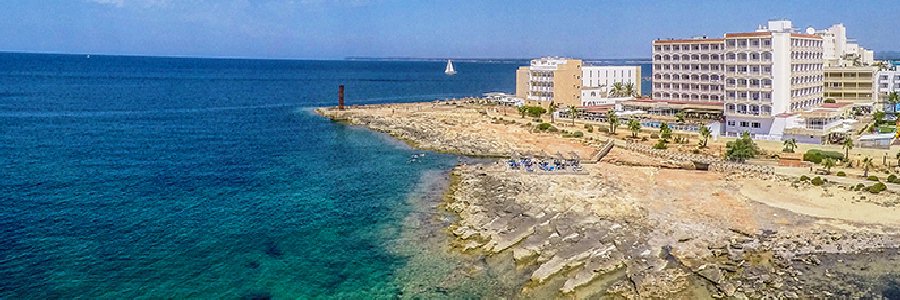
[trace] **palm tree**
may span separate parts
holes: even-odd
[[[569,113],[571,116],[573,126],[575,123],[576,116],[577,114],[577,110],[575,106],[569,106],[568,111],[569,109]]]
[[[788,153],[794,153],[795,148],[796,150],[797,144],[796,139],[792,138],[784,141],[784,147],[783,152]]]
[[[557,105],[552,102],[551,102],[548,108],[548,112],[550,115],[550,122],[553,123],[554,123],[554,114],[557,110]]]
[[[891,104],[890,106],[893,113],[897,114],[896,108],[896,104],[900,102],[900,94],[897,93],[899,92],[894,91],[889,94],[887,102]]]
[[[526,115],[527,110],[526,106],[522,105],[523,106],[519,106],[516,108],[517,110],[520,114],[522,118],[525,118],[525,113]]]
[[[829,158],[825,158],[822,162],[823,167],[825,168],[828,173],[830,173],[831,168],[835,166],[835,162],[833,159]]]
[[[661,139],[667,143],[668,143],[670,136],[671,138],[672,131],[666,122],[662,122],[660,125],[660,130],[659,128],[660,134],[660,139]]]
[[[616,82],[613,84],[612,91],[612,96],[617,97],[623,95],[625,91],[625,89],[622,83],[620,82]]]
[[[706,148],[707,146],[708,140],[711,136],[711,130],[706,126],[701,126],[699,132],[701,138],[700,143],[700,147],[702,148]]]
[[[611,134],[615,134],[616,129],[619,124],[619,120],[614,111],[612,111],[612,110],[608,112],[607,116],[610,128],[609,127],[609,131]]]
[[[631,119],[628,124],[628,128],[632,133],[632,138],[637,138],[641,130],[641,123],[636,119]],[[900,153],[898,153],[898,161],[900,161]]]
[[[629,97],[634,96],[635,93],[634,88],[634,84],[631,82],[629,82],[624,85],[624,91],[622,96],[626,96]]]
[[[898,166],[900,166],[900,153],[899,151],[896,155],[896,157],[898,160]]]
[[[849,149],[850,151],[853,147],[853,143],[852,139],[848,137],[848,139],[847,137],[842,145],[842,147],[845,151],[845,160],[849,162],[850,161],[849,156]]]
[[[870,167],[874,166],[873,165],[872,159],[869,157],[867,157],[863,159],[864,177],[868,177],[868,174]]]

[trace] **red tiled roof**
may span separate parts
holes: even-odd
[[[823,108],[841,108],[849,105],[851,103],[822,103],[821,106]]]
[[[725,34],[725,38],[731,38],[750,37],[770,37],[772,33],[768,32],[747,32],[745,33],[727,33]]]
[[[793,33],[792,32],[791,37],[803,38],[807,38],[820,39],[822,38],[818,35],[814,34],[805,34],[797,33]]]
[[[719,43],[724,42],[724,39],[670,39],[668,40],[654,40],[653,43],[656,44],[669,44],[690,43]]]
[[[724,105],[724,102],[709,101],[705,102],[697,101],[689,101],[675,100],[653,99],[649,99],[646,98],[642,99],[631,100],[634,102],[643,102],[647,103],[654,102],[663,102],[673,104],[687,104],[708,105]]]

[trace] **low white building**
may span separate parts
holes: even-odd
[[[518,107],[524,105],[524,99],[516,97],[516,96],[501,92],[486,92],[488,93],[483,93],[483,97],[488,101],[497,103],[501,105],[510,106],[514,106]]]

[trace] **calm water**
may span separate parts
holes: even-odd
[[[189,59],[130,57],[0,54],[0,196],[4,206],[0,211],[0,298],[130,298],[144,296],[155,298],[219,298],[268,297],[281,298],[393,296],[399,291],[394,274],[408,259],[388,252],[389,244],[400,242],[395,229],[404,217],[405,200],[423,173],[449,169],[457,162],[455,157],[431,154],[416,162],[408,162],[413,151],[382,135],[328,121],[312,114],[311,107],[334,104],[337,84],[346,84],[348,103],[415,101],[478,95],[486,91],[513,91],[515,63],[456,63],[459,76],[443,76],[444,62],[284,61]]]

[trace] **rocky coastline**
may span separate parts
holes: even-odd
[[[678,164],[617,148],[599,163],[586,165],[583,174],[551,174],[509,170],[501,163],[462,164],[453,170],[443,208],[458,217],[446,227],[452,251],[476,257],[511,260],[515,266],[517,295],[527,298],[581,298],[604,297],[686,299],[709,298],[877,298],[895,291],[900,258],[900,222],[890,216],[895,209],[859,200],[860,194],[835,187],[811,187],[785,177],[760,178],[751,174],[728,174],[691,170]],[[420,148],[466,155],[505,157],[513,153],[550,153],[571,149],[583,157],[591,157],[597,146],[590,140],[575,141],[528,131],[522,124],[511,123],[479,109],[424,103],[353,108],[345,111],[318,110],[323,116],[387,133]],[[864,220],[838,214],[825,218],[797,203],[824,200],[861,209],[885,208],[887,217]]]

